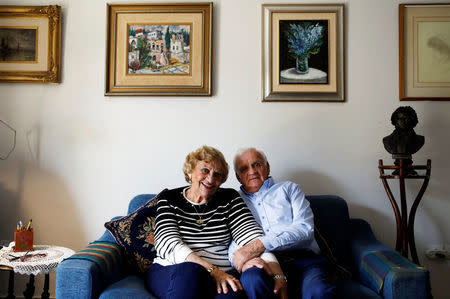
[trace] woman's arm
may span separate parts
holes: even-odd
[[[157,207],[157,212],[155,228],[155,247],[157,252],[157,256],[168,261],[172,264],[177,264],[185,261],[188,256],[193,252],[182,240],[179,232],[175,213],[169,204],[167,198],[162,198],[158,200]]]

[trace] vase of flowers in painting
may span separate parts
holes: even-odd
[[[307,74],[309,70],[308,60],[310,56],[318,53],[323,42],[322,40],[323,34],[323,27],[318,24],[308,23],[310,22],[306,22],[301,24],[289,24],[289,29],[287,32],[289,52],[296,61],[296,72],[300,74]]]
[[[304,55],[302,56],[298,56],[296,59],[296,72],[300,74],[307,74],[309,71],[308,61],[308,57]]]

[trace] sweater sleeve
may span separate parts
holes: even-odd
[[[232,244],[230,244],[229,253],[229,259],[232,263],[232,258],[235,250],[245,245],[262,237],[263,235],[262,229],[259,226],[248,208],[244,202],[241,197],[238,196],[232,200],[230,204],[229,217],[228,217],[233,240]],[[264,252],[260,257],[267,262],[278,262],[276,258],[272,253],[268,252]]]
[[[155,245],[157,256],[168,261],[172,264],[177,264],[185,261],[188,255],[193,252],[182,240],[179,231],[173,208],[169,204],[167,198],[162,198],[158,200],[157,210],[157,214],[155,228]]]

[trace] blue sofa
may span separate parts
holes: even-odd
[[[377,267],[384,266],[386,273],[383,277],[381,290],[375,288],[367,280],[367,272],[362,271],[362,260],[368,253],[382,251],[394,256],[399,259],[405,259],[376,239],[368,223],[361,219],[350,219],[346,202],[338,196],[307,196],[315,216],[315,225],[326,243],[336,262],[351,273],[351,278],[339,279],[336,283],[339,298],[351,299],[372,298],[406,299],[413,298],[431,298],[429,279],[429,272],[420,268],[408,268],[384,265],[374,265]],[[57,268],[56,283],[56,298],[65,299],[88,299],[92,298],[111,299],[123,299],[130,298],[135,299],[156,298],[145,289],[143,277],[126,273],[125,266],[119,263],[115,263],[106,277],[93,261],[78,259],[69,259],[62,262]],[[143,194],[137,196],[130,201],[127,213],[131,213],[143,205],[155,195],[152,194]],[[97,241],[116,242],[107,230]]]

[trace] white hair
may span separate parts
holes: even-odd
[[[248,147],[250,148],[242,148],[237,151],[235,156],[234,159],[234,163],[233,163],[236,174],[237,172],[237,160],[245,153],[250,151],[254,151],[258,153],[259,153],[262,158],[265,165],[268,165],[268,161],[266,156],[264,152],[253,147]]]

